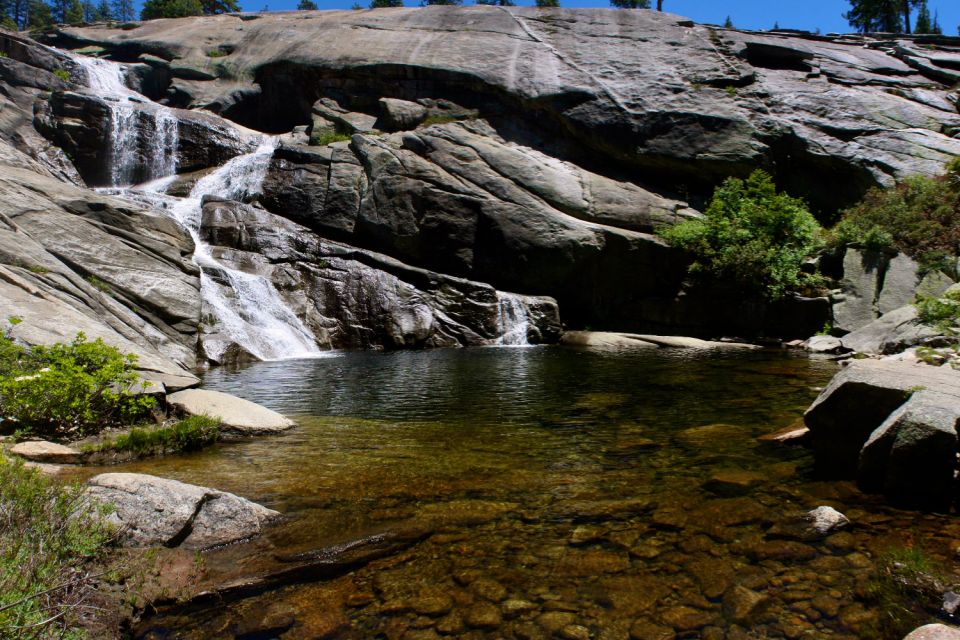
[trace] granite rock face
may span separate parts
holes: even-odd
[[[91,27],[63,28],[50,41],[71,46],[97,44],[128,60],[161,57],[172,80],[164,94],[150,96],[210,109],[253,128],[282,132],[310,121],[311,108],[320,97],[332,98],[348,109],[377,115],[379,99],[446,99],[474,109],[518,141],[540,140],[544,150],[565,158],[592,157],[616,163],[646,184],[682,186],[689,192],[705,192],[725,176],[759,164],[770,167],[781,184],[827,211],[854,201],[866,187],[914,173],[934,173],[960,151],[960,141],[953,138],[960,120],[948,88],[955,84],[954,48],[945,43],[925,44],[910,39],[890,40],[740,32],[699,25],[678,16],[653,11],[479,7],[430,7],[415,11],[332,11],[264,15],[247,23],[237,16],[152,21],[130,31]],[[230,54],[213,60],[206,54],[212,42]],[[204,71],[185,78],[182,67]]]

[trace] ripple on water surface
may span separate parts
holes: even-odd
[[[755,437],[795,422],[835,370],[835,364],[764,352],[654,351],[630,354],[537,348],[346,354],[338,358],[264,363],[206,373],[204,386],[234,393],[299,419],[300,428],[281,436],[219,446],[198,454],[140,462],[123,467],[233,491],[291,516],[258,540],[207,554],[206,567],[214,582],[276,570],[284,557],[380,532],[417,531],[416,540],[386,556],[319,580],[272,588],[249,598],[157,616],[140,629],[148,637],[344,637],[608,638],[869,637],[877,627],[877,616],[865,598],[872,565],[868,555],[919,533],[945,547],[955,527],[948,519],[897,512],[863,497],[847,483],[818,483],[809,477],[810,458],[804,451],[758,444]],[[862,526],[817,542],[775,538],[769,528],[820,504],[834,504]]]

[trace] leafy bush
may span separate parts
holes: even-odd
[[[94,509],[82,500],[81,488],[76,485],[62,486],[20,463],[0,456],[0,638],[79,638],[84,637],[76,628],[82,605],[92,591],[89,564],[105,550],[113,533]]]
[[[69,344],[58,343],[50,346],[23,347],[15,343],[7,333],[0,334],[0,406],[0,424],[7,430],[31,435],[62,438],[94,433],[106,427],[133,423],[148,414],[154,403],[151,398],[133,393],[147,387],[135,371],[137,359],[133,354],[124,355],[117,349],[98,339],[90,342],[82,332]]]
[[[758,169],[746,181],[730,177],[716,190],[703,218],[685,221],[660,232],[670,243],[691,253],[694,259],[689,269],[692,276],[724,286],[729,286],[749,295],[757,295],[774,301],[792,292],[804,292],[822,286],[822,277],[802,272],[803,262],[819,250],[821,229],[803,201],[777,192],[771,176]]]
[[[70,75],[68,71],[64,69],[57,69],[53,71],[54,75],[64,81],[68,82],[71,80]]]
[[[311,137],[310,144],[318,146],[325,146],[337,142],[351,140],[352,136],[347,134],[331,130],[321,131],[318,135]]]
[[[107,440],[92,447],[93,451],[102,452],[115,451],[132,452],[140,456],[198,450],[216,442],[219,438],[220,420],[206,416],[190,416],[170,426],[151,429],[133,428],[129,433]]]
[[[946,174],[937,178],[917,176],[908,178],[891,189],[876,188],[869,190],[861,202],[843,212],[842,218],[832,231],[835,242],[842,245],[855,244],[872,249],[900,251],[917,259],[923,271],[945,269],[950,275],[955,275],[955,266],[949,258],[956,255],[960,241],[960,163],[955,161],[948,166]]]
[[[889,549],[877,557],[878,568],[867,586],[867,597],[878,614],[878,618],[864,630],[864,636],[881,640],[902,638],[913,629],[928,622],[933,622],[942,602],[942,594],[952,586],[943,567],[933,560],[917,545]]]
[[[920,296],[915,304],[918,312],[918,317],[921,322],[936,328],[948,335],[953,335],[957,333],[957,328],[960,324],[960,291],[952,290],[945,293],[940,297],[930,296]]]

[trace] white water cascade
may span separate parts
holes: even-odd
[[[178,120],[173,110],[150,101],[125,86],[122,65],[78,55],[75,60],[86,69],[89,87],[108,102],[111,112],[110,176],[113,188],[100,190],[137,203],[164,211],[179,223],[191,236],[195,244],[193,260],[200,268],[204,316],[213,315],[216,328],[203,343],[208,358],[218,361],[230,345],[237,344],[258,359],[272,360],[321,356],[314,335],[288,307],[268,277],[235,269],[218,260],[200,235],[203,196],[239,200],[259,194],[276,144],[276,139],[267,138],[251,153],[236,157],[196,182],[187,198],[178,198],[164,193],[175,178],[178,137]],[[128,187],[140,171],[149,180],[138,186]],[[150,125],[143,126],[145,117]]]
[[[130,89],[124,83],[124,68],[121,64],[87,56],[78,55],[74,58],[87,74],[89,88],[105,100],[111,111],[110,126],[110,146],[107,160],[110,167],[110,181],[113,186],[131,185],[137,177],[138,167],[144,167],[141,176],[148,180],[154,180],[175,173],[178,142],[178,121],[171,109],[153,102]]]
[[[503,346],[529,346],[528,333],[531,323],[528,306],[526,302],[520,296],[498,291],[498,312],[497,319],[500,336],[496,344]]]

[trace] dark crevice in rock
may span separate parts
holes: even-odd
[[[193,532],[193,526],[196,519],[206,504],[216,499],[218,496],[207,493],[197,502],[193,512],[178,532],[164,543],[164,547],[173,548],[180,546]]]
[[[814,58],[813,54],[788,47],[782,47],[766,43],[748,42],[744,50],[741,54],[745,60],[755,67],[776,70],[793,70],[807,73],[812,71],[813,67],[810,63]]]

